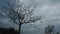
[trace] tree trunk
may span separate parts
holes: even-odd
[[[20,22],[19,29],[18,30],[19,34],[21,34],[21,28],[22,24]]]

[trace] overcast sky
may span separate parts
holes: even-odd
[[[42,15],[44,17],[41,21],[42,21],[42,23],[41,22],[37,22],[35,23],[37,27],[37,28],[34,27],[34,25],[31,24],[25,24],[22,26],[23,29],[22,30],[24,30],[24,31],[22,31],[23,32],[23,34],[26,33],[27,34],[25,31],[26,30],[29,32],[31,31],[32,33],[29,33],[32,34],[35,33],[35,32],[39,34],[40,33],[43,31],[44,27],[46,27],[46,25],[52,24],[51,25],[55,25],[56,28],[56,31],[60,31],[60,0],[20,0],[20,2],[23,2],[24,1],[25,3],[31,3],[31,1],[33,2],[33,4],[36,4],[37,6],[36,10],[35,10],[35,15]],[[4,18],[4,19],[0,18],[0,22],[2,24],[4,23],[6,26],[5,27],[8,25],[9,25],[8,27],[10,26],[11,27],[11,26],[15,28],[19,27],[17,25],[14,24],[13,26],[12,23],[8,23],[9,21],[7,21],[8,19],[6,19]],[[0,7],[1,7],[2,3],[4,4],[5,0],[0,0]],[[36,32],[36,31],[38,31],[38,29],[40,30],[40,32]],[[7,25],[5,23],[7,23]],[[29,25],[28,27],[27,25]],[[33,32],[34,30],[35,32]],[[3,21],[3,20],[5,20]],[[31,26],[33,26],[31,27]],[[24,29],[26,29],[24,30]],[[1,12],[1,11],[0,11]],[[2,20],[1,19],[2,19]],[[2,23],[1,22],[2,22]],[[10,24],[10,25],[9,24]],[[2,26],[2,25],[1,26]],[[34,28],[34,29],[33,28]],[[40,28],[40,29],[39,29]],[[40,29],[41,29],[41,30]],[[35,30],[36,30],[36,31]]]

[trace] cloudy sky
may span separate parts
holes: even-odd
[[[42,15],[44,18],[41,20],[42,22],[37,22],[35,24],[37,26],[37,28],[36,27],[35,28],[33,24],[24,24],[24,25],[22,25],[22,34],[26,33],[27,34],[27,31],[28,33],[33,34],[37,33],[37,34],[42,33],[43,34],[42,32],[43,32],[44,28],[45,27],[50,24],[50,25],[55,25],[56,31],[60,31],[60,0],[20,0],[20,2],[30,3],[33,2],[33,4],[36,4],[37,6],[36,10],[35,10],[35,15],[38,15],[39,16],[39,15]],[[0,23],[2,23],[0,24],[1,26],[6,27],[7,25],[10,25],[8,27],[10,26],[11,27],[11,26],[17,29],[19,27],[15,24],[12,25],[12,23],[8,23],[9,21],[7,21],[8,19],[5,18],[3,19],[2,18],[0,18]],[[0,0],[0,8],[2,6],[2,3],[4,4],[4,2],[7,2],[5,0]],[[6,26],[3,26],[4,23]],[[5,23],[7,23],[6,25]],[[12,2],[14,2],[12,1]],[[3,21],[3,20],[5,20]],[[23,31],[23,30],[25,30]],[[1,12],[1,11],[0,11]],[[2,20],[1,19],[2,19]],[[2,24],[2,25],[1,24]],[[33,29],[34,28],[34,29]],[[32,32],[32,33],[31,33]]]

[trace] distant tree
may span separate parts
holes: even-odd
[[[54,25],[48,25],[45,29],[45,34],[53,34],[54,32]]]
[[[12,28],[8,29],[9,28],[0,28],[0,34],[18,34],[18,32]]]
[[[33,11],[35,10],[36,6],[34,5],[33,7],[31,4],[27,6],[24,5],[24,3],[19,4],[21,5],[16,5],[19,7],[15,8],[12,6],[14,4],[10,4],[8,1],[6,4],[6,6],[2,6],[4,7],[0,9],[4,9],[6,11],[5,14],[5,15],[0,14],[0,16],[1,16],[11,19],[9,20],[19,25],[18,31],[19,33],[20,34],[22,24],[31,23],[38,21],[36,20],[41,20],[41,16],[32,16],[34,12]],[[52,25],[52,27],[53,27],[53,26]],[[50,30],[50,29],[49,28],[49,30]]]
[[[55,33],[58,34],[59,34],[59,32]]]

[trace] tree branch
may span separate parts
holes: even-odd
[[[18,25],[20,24],[18,23],[17,23],[14,19],[13,21],[14,23]]]

